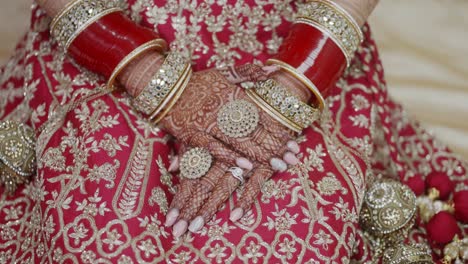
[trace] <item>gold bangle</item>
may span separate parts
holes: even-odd
[[[318,101],[320,110],[323,110],[325,106],[325,101],[322,95],[316,86],[305,76],[301,73],[298,72],[295,68],[284,62],[276,59],[269,59],[266,63],[267,65],[271,65],[271,64],[279,66],[281,69],[289,73],[294,76],[294,77],[305,85],[314,95]]]
[[[161,109],[161,103],[171,96],[172,91],[184,76],[185,76],[190,65],[185,59],[176,53],[170,52],[165,58],[162,64],[147,85],[139,95],[134,98],[133,104],[136,109],[146,115],[151,115],[154,117]]]
[[[187,84],[188,76],[191,76],[191,67],[187,65],[186,67],[180,75],[177,81],[170,86],[169,92],[160,102],[156,108],[151,114],[150,119],[151,120],[155,123],[161,119],[160,117],[165,111],[167,105],[172,105],[171,103],[174,97],[178,95],[179,89],[183,88],[184,90],[186,86],[182,86]]]
[[[51,24],[51,28],[50,33],[58,42],[66,51],[75,38],[89,26],[104,16],[115,12],[119,12],[123,10],[113,1],[97,0],[78,0],[69,4],[59,15],[55,17]]]
[[[155,39],[145,43],[138,47],[122,59],[119,63],[114,69],[107,83],[107,87],[111,90],[113,86],[116,79],[123,69],[134,60],[145,52],[150,50],[154,50],[160,52],[164,51],[166,48],[166,42],[162,39]]]
[[[162,112],[159,116],[155,118],[153,122],[155,123],[159,123],[169,112],[173,107],[179,99],[187,87],[192,75],[192,69],[190,68],[189,67],[187,75],[185,79],[181,84],[177,90],[176,94],[172,97],[170,103],[169,101],[168,105]]]
[[[78,4],[81,0],[71,0],[71,1],[67,3],[63,9],[53,18],[50,24],[50,33],[52,33],[54,31],[57,24],[59,20],[61,20],[69,11],[74,5]]]
[[[16,190],[18,186],[30,180],[36,170],[36,145],[34,131],[26,125],[11,121],[2,121],[0,125],[0,183],[5,187],[6,193],[11,194]]]
[[[341,6],[334,2],[329,0],[318,0],[320,1],[315,0],[318,2],[321,2],[330,6],[330,7],[334,7],[336,11],[340,13],[341,15],[347,19],[347,20],[352,26],[358,35],[358,38],[360,43],[362,42],[364,37],[361,28],[353,16],[349,14],[350,13],[341,7]]]
[[[301,129],[301,130],[311,125],[311,123],[319,118],[319,113],[318,109],[312,107],[306,103],[303,102],[283,86],[273,79],[268,79],[268,80],[255,83],[255,93],[264,101],[284,117]]]
[[[425,244],[411,244],[407,245],[403,244],[396,244],[388,248],[387,248],[383,255],[382,260],[382,264],[430,264],[434,263],[431,254],[431,250],[429,246]]]
[[[342,51],[346,58],[348,67],[354,55],[354,54],[363,40],[363,34],[356,21],[344,10],[338,5],[327,0],[315,0],[306,3],[298,10],[298,14],[295,23],[304,23],[316,28],[329,36],[337,45]]]
[[[295,132],[299,133],[302,131],[301,127],[296,124],[292,122],[284,116],[274,108],[266,102],[256,93],[254,89],[247,89],[246,92],[247,96],[251,99],[264,111],[281,124]]]

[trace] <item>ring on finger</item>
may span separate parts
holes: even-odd
[[[203,148],[197,147],[189,150],[183,155],[180,161],[180,170],[181,176],[190,179],[197,179],[205,175],[209,170],[212,164],[213,159],[209,151]]]
[[[227,171],[231,172],[232,176],[238,180],[239,180],[241,184],[244,184],[245,180],[244,175],[243,177],[244,171],[239,167],[232,167]]]

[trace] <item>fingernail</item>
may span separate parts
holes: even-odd
[[[299,162],[298,157],[297,159],[296,155],[291,152],[286,152],[283,157],[283,160],[288,164],[294,166],[298,164]]]
[[[281,70],[279,69],[281,68],[276,65],[267,65],[269,66],[264,66],[263,65],[262,70],[265,72],[269,75],[270,74],[279,70]]]
[[[233,222],[235,222],[239,220],[243,215],[243,209],[241,208],[236,208],[230,213],[230,217],[229,219]]]
[[[243,82],[240,84],[242,88],[247,89],[245,90],[252,89],[255,85],[255,83],[248,81],[247,82]]]
[[[288,141],[287,144],[288,149],[295,154],[298,154],[300,152],[300,148],[297,142],[290,140],[292,141]]]
[[[236,165],[241,168],[249,171],[253,169],[253,165],[248,159],[244,158],[237,158],[236,161]]]
[[[282,160],[277,158],[273,158],[270,160],[270,164],[273,169],[274,170],[276,171],[283,172],[287,170],[287,164]]]
[[[174,156],[174,157],[171,161],[170,165],[168,169],[169,172],[174,172],[178,170],[179,168],[179,158],[178,156]]]
[[[172,234],[177,238],[184,234],[187,230],[187,225],[188,225],[187,221],[183,220],[180,220],[174,225]]]
[[[192,233],[194,233],[198,231],[202,228],[204,224],[204,220],[202,216],[199,216],[192,220],[188,228]]]
[[[175,208],[172,208],[168,213],[166,216],[165,226],[168,227],[172,226],[175,222],[177,219],[179,215],[179,210]]]

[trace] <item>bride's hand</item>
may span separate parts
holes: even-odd
[[[278,170],[283,170],[287,168],[285,160],[290,164],[296,164],[298,161],[294,154],[299,152],[299,146],[294,142],[295,133],[279,123],[256,105],[246,94],[244,90],[231,82],[266,78],[261,72],[261,68],[257,66],[245,66],[234,71],[229,71],[231,75],[215,70],[211,70],[194,73],[188,86],[179,100],[160,124],[186,146],[182,152],[203,155],[198,148],[202,148],[208,151],[212,157],[211,166],[204,176],[196,179],[182,177],[178,191],[173,200],[167,218],[166,225],[171,226],[175,223],[173,232],[176,237],[185,233],[190,224],[190,230],[194,232],[200,229],[216,212],[224,203],[241,183],[242,177],[246,179],[245,189],[230,217],[233,221],[238,220],[249,207],[259,193],[264,182],[270,178],[274,172],[272,165]],[[220,112],[230,111],[224,107],[234,104],[240,104],[239,111],[248,116],[258,114],[258,124],[255,126],[255,118],[242,125],[253,127],[252,131],[244,135],[226,135],[224,125],[217,122]],[[243,169],[242,175],[238,176],[239,170],[233,171],[232,167],[239,167]],[[182,164],[185,153],[181,153]]]

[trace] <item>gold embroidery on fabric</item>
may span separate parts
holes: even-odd
[[[171,50],[179,52],[188,58],[195,60],[199,59],[201,54],[205,54],[212,50],[215,54],[208,60],[207,66],[225,67],[233,65],[236,60],[242,58],[237,49],[255,56],[265,51],[270,54],[275,54],[283,40],[277,33],[276,29],[284,20],[292,21],[295,13],[293,6],[302,1],[252,0],[243,0],[231,2],[226,0],[198,1],[189,0],[173,1],[168,1],[163,5],[157,4],[153,1],[145,0],[137,0],[132,7],[132,16],[136,17],[143,11],[149,23],[153,25],[156,31],[159,25],[171,24],[175,33],[175,41],[171,43]],[[272,32],[268,39],[260,41],[255,36],[261,31]],[[226,32],[227,28],[230,32],[228,40],[221,40],[217,37],[219,32]],[[209,34],[207,39],[198,33],[205,27]]]
[[[150,172],[152,159],[152,152],[149,147],[151,146],[146,142],[136,139],[135,143],[124,173],[114,196],[113,202],[113,208],[120,218],[124,219],[128,219],[137,215],[141,210],[143,206],[145,194]]]
[[[49,119],[38,139],[37,150],[39,173],[23,191],[24,195],[9,200],[4,194],[0,198],[0,239],[8,242],[0,246],[0,260],[9,263],[52,263],[175,263],[222,262],[229,263],[239,260],[245,263],[261,262],[346,263],[358,245],[355,237],[359,234],[357,216],[366,184],[373,181],[375,177],[370,168],[388,168],[374,173],[386,177],[398,177],[398,173],[405,172],[404,179],[412,176],[407,170],[427,175],[432,167],[448,173],[460,189],[467,188],[461,176],[468,164],[458,162],[457,157],[418,126],[399,108],[389,111],[385,85],[377,73],[370,77],[369,84],[352,85],[353,79],[368,76],[371,63],[380,66],[373,54],[374,44],[367,43],[346,73],[349,83],[344,78],[338,83],[339,91],[326,102],[335,111],[325,110],[321,124],[310,129],[314,137],[300,139],[307,142],[302,163],[283,174],[284,178],[273,178],[264,186],[260,198],[238,223],[234,224],[217,215],[197,234],[188,234],[175,241],[163,222],[169,199],[164,190],[172,187],[172,179],[165,166],[169,161],[158,152],[158,147],[167,148],[169,137],[129,109],[129,97],[122,95],[98,94],[103,81],[78,66],[60,52],[44,32],[48,21],[41,10],[33,13],[37,20],[32,28],[38,32],[29,32],[12,59],[0,72],[0,116],[20,121],[30,120],[36,128]],[[291,1],[251,0],[257,7],[249,7],[247,0],[229,4],[224,0],[196,1],[168,1],[161,7],[148,0],[138,0],[129,8],[133,18],[144,12],[154,26],[171,22],[176,30],[175,49],[181,49],[187,44],[186,54],[195,59],[212,45],[216,54],[210,61],[210,65],[231,64],[238,56],[236,48],[255,54],[267,50],[274,52],[281,41],[274,29],[282,19],[290,20],[292,16]],[[231,28],[236,39],[227,44],[216,38],[216,33]],[[254,37],[260,26],[273,33],[271,38],[262,42]],[[214,44],[207,43],[197,35],[201,26],[207,26]],[[10,100],[22,100],[21,105],[5,117],[5,108]],[[399,138],[399,134],[405,126],[415,130],[415,136]],[[211,15],[210,4],[229,7],[218,15]],[[113,136],[112,130],[120,125],[128,127],[124,135]],[[48,97],[34,109],[28,109],[31,102],[41,96]],[[89,161],[89,156],[101,155],[107,162]],[[237,231],[241,236],[238,244],[233,244],[230,239]],[[231,197],[225,209],[233,209],[236,199]],[[104,197],[104,193],[115,194],[111,204]],[[400,156],[399,164],[390,158],[390,152]],[[149,205],[152,213],[144,213],[142,208]],[[348,136],[355,128],[364,132]],[[337,221],[340,229],[330,225],[329,221]],[[199,238],[208,240],[203,245],[197,244]],[[128,225],[126,219],[135,220],[136,225]],[[266,231],[262,236],[255,232],[261,228]],[[392,137],[396,146],[387,144]],[[382,126],[391,127],[390,131],[383,131]],[[68,111],[82,97],[83,101]],[[248,23],[236,28],[242,20]],[[301,227],[301,234],[294,231]],[[161,153],[171,152],[165,148]],[[424,232],[419,229],[412,234]],[[317,259],[306,259],[311,255]]]

